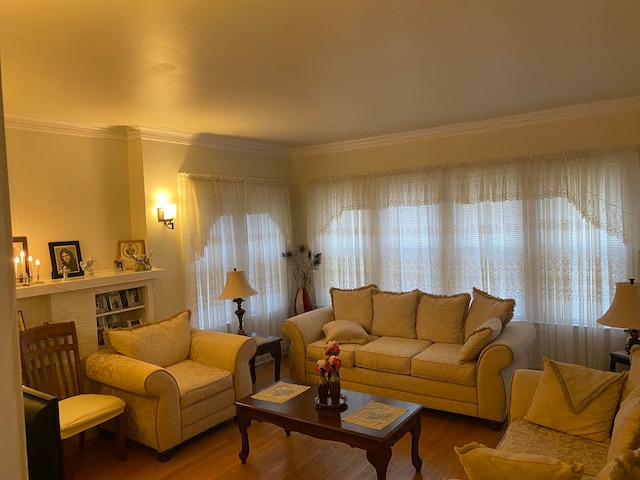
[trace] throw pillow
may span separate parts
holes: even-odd
[[[599,442],[608,441],[622,388],[627,376],[627,371],[620,373],[601,371],[582,366],[557,362],[544,358],[544,371],[535,392],[525,419],[536,424],[570,434],[584,437]]]
[[[361,324],[357,322],[349,320],[334,320],[325,324],[322,329],[327,341],[335,341],[339,343],[365,344],[370,341],[370,337]]]
[[[331,288],[330,292],[335,319],[358,321],[368,333],[371,329],[373,317],[373,292],[378,290],[375,284],[371,284],[366,286],[354,289],[347,289]]]
[[[516,301],[513,299],[504,299],[493,296],[476,288],[473,288],[471,305],[464,325],[465,340],[481,325],[488,319],[496,316],[500,317],[504,326],[512,319]]]
[[[418,339],[438,343],[462,344],[464,340],[464,323],[471,298],[471,294],[465,293],[448,296],[432,294],[421,292],[416,315],[416,335]]]
[[[134,328],[112,329],[105,329],[104,333],[107,341],[117,353],[162,367],[169,366],[186,359],[189,354],[191,342],[190,311],[186,310],[170,318],[156,323],[148,324]]]
[[[619,408],[615,416],[607,460],[610,461],[619,456],[626,450],[640,448],[640,386],[633,391],[621,403]]]
[[[594,478],[594,480],[636,480],[640,479],[640,449],[634,450],[636,451],[627,450],[620,455],[609,462]]]
[[[502,322],[500,317],[493,317],[485,322],[469,336],[460,350],[460,354],[458,359],[459,363],[475,361],[483,349],[490,343],[498,337],[502,330]]]
[[[371,330],[371,335],[382,336],[389,336],[401,338],[416,338],[415,327],[416,317],[416,313],[419,291],[415,290],[405,293],[385,292],[375,292],[373,295],[373,320]]]
[[[534,454],[526,454],[492,449],[478,443],[474,442],[461,447],[454,447],[457,453],[469,480],[492,480],[501,479],[534,480],[546,479],[561,480],[581,480],[585,467],[578,463],[569,464],[551,456]]]

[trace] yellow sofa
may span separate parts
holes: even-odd
[[[317,383],[316,362],[324,356],[323,348],[327,341],[334,340],[340,344],[342,366],[340,372],[341,383],[344,388],[421,404],[425,407],[482,418],[500,425],[506,417],[510,382],[514,369],[528,367],[528,350],[535,337],[534,327],[526,322],[510,322],[515,304],[514,300],[497,298],[477,289],[473,289],[473,297],[468,293],[448,296],[434,295],[418,291],[396,293],[380,291],[374,284],[355,289],[331,289],[332,305],[289,318],[282,324],[282,333],[290,341],[289,358],[290,374],[295,381]]]
[[[132,328],[107,330],[104,337],[108,348],[88,355],[85,361],[86,375],[97,391],[122,398],[126,403],[127,437],[155,449],[163,461],[169,459],[175,446],[216,425],[235,416],[235,400],[250,394],[252,390],[249,362],[256,352],[256,342],[248,337],[211,331],[193,330],[190,326],[190,312],[186,310],[167,320]]]

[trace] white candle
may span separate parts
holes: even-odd
[[[19,257],[16,256],[14,259],[15,269],[15,282],[18,283],[19,274],[18,271]]]
[[[23,251],[20,252],[21,266],[21,272],[20,272],[22,276],[26,275],[25,260],[25,252]]]
[[[37,259],[35,260],[36,270],[36,279],[39,283],[40,279],[40,263],[39,259]]]
[[[30,279],[32,279],[34,275],[33,266],[33,258],[32,256],[28,256],[28,270]]]

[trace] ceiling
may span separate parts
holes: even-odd
[[[300,147],[393,134],[591,103],[640,96],[640,2],[636,0],[501,0],[136,0],[0,0],[0,56],[5,113],[92,124],[139,126],[194,134],[206,133],[245,138],[288,147]]]

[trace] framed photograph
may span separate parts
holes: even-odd
[[[106,326],[106,324],[105,317],[98,317],[96,320],[97,327],[98,329],[105,328]]]
[[[26,328],[23,315],[21,310],[19,310],[17,311],[18,321],[19,331],[24,331],[27,329]]]
[[[100,314],[104,312],[105,310],[104,306],[102,302],[102,298],[101,295],[95,295],[95,302],[96,314]]]
[[[114,328],[119,328],[123,325],[121,323],[120,316],[118,315],[108,315],[105,317],[106,327],[111,329]]]
[[[121,273],[125,271],[125,269],[124,260],[120,259],[116,259],[115,261],[114,259],[114,269],[115,273]]]
[[[136,319],[128,320],[128,326],[131,327],[139,326],[143,323],[141,323],[141,318]]]
[[[52,271],[52,278],[55,279],[63,278],[63,267],[68,268],[68,277],[83,276],[85,272],[79,267],[82,260],[79,241],[68,241],[64,242],[49,242],[49,247],[51,259]]]
[[[98,341],[98,345],[100,346],[104,346],[105,342],[104,341],[104,337],[103,328],[101,328],[97,330]]]
[[[108,298],[110,309],[111,310],[119,310],[123,308],[122,300],[119,292],[111,292],[108,294]]]
[[[135,270],[136,263],[132,255],[141,255],[146,253],[144,240],[118,240],[117,254],[116,257],[124,261],[125,270]]]
[[[30,268],[28,261],[29,254],[28,252],[27,237],[13,237],[13,253],[12,260],[16,258],[22,260],[16,264],[16,278],[20,279],[21,282],[25,274],[31,275]],[[21,252],[25,253],[21,256]]]
[[[138,288],[131,288],[133,289],[128,289],[126,292],[127,306],[130,307],[141,305],[142,301],[141,302],[140,294]]]

